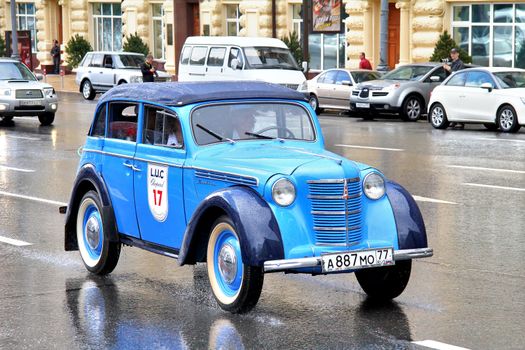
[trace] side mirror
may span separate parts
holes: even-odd
[[[431,76],[430,78],[431,82],[440,82],[440,80],[441,80],[439,76]]]
[[[241,67],[240,61],[236,58],[235,58],[233,59],[232,59],[230,67],[232,68],[230,69],[236,70]]]
[[[343,80],[342,82],[341,80],[341,84],[347,86],[351,86],[353,85],[351,81],[347,80]]]
[[[39,73],[35,73],[35,76],[38,81],[42,81],[44,77],[43,76],[43,75]]]
[[[113,68],[112,64],[106,63],[104,66],[104,68],[112,69]]]
[[[483,83],[480,87],[480,88],[485,89],[487,89],[489,93],[490,92],[492,91],[494,87],[493,86],[491,83],[485,82],[487,83]]]
[[[302,71],[306,73],[308,69],[308,62],[304,61],[303,60],[301,67],[302,65]]]

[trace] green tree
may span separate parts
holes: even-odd
[[[465,63],[471,63],[472,59],[465,50],[458,46],[452,37],[451,37],[446,30],[439,38],[438,42],[437,42],[433,53],[429,60],[432,62],[441,62],[441,60],[446,58],[450,58],[450,51],[453,47],[459,50],[459,58]]]
[[[3,37],[0,36],[0,57],[1,57],[5,56],[6,52],[6,47],[5,42],[3,38]]]
[[[281,39],[288,47],[289,48],[292,55],[298,64],[301,65],[303,60],[303,51],[298,35],[295,31],[291,31],[288,36],[286,36]]]
[[[149,48],[147,44],[135,33],[125,38],[126,41],[123,45],[123,51],[128,52],[140,53],[145,55],[146,56],[149,52]]]
[[[525,69],[525,42],[523,42],[519,51],[520,52],[517,52],[515,59],[515,67]]]
[[[67,53],[67,57],[66,62],[70,68],[76,68],[79,64],[87,52],[93,51],[91,44],[83,37],[78,34],[74,35],[76,36],[71,37],[67,44],[66,43],[65,52]]]

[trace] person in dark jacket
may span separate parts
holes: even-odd
[[[153,66],[153,56],[149,53],[146,58],[146,60],[141,66],[141,70],[143,78],[143,82],[154,82],[154,76],[158,76],[158,74]]]
[[[443,67],[447,72],[449,74],[460,70],[465,69],[465,65],[459,57],[459,52],[456,48],[452,48],[450,51],[450,56],[452,60],[453,61],[449,64],[444,64]],[[455,128],[453,127],[464,128],[464,123],[458,123],[452,122],[451,124],[450,122],[450,127]]]
[[[59,44],[57,40],[53,40],[53,46],[50,52],[51,55],[53,59],[53,74],[59,74],[60,70],[60,63],[61,59],[60,54],[60,48]]]

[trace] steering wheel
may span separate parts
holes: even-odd
[[[263,135],[266,132],[272,130],[277,130],[282,129],[277,126],[271,126],[264,128],[254,132],[254,133]],[[293,132],[289,129],[285,127],[286,138],[295,139],[295,136]]]

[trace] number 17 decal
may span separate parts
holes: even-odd
[[[153,189],[154,205],[157,206],[161,206],[162,201],[162,197],[163,191],[155,189]],[[158,197],[158,201],[157,199]]]
[[[148,202],[150,210],[155,220],[162,222],[167,218],[168,212],[168,199],[167,195],[168,187],[168,167],[150,164],[148,164],[148,174],[147,178],[148,184]]]

